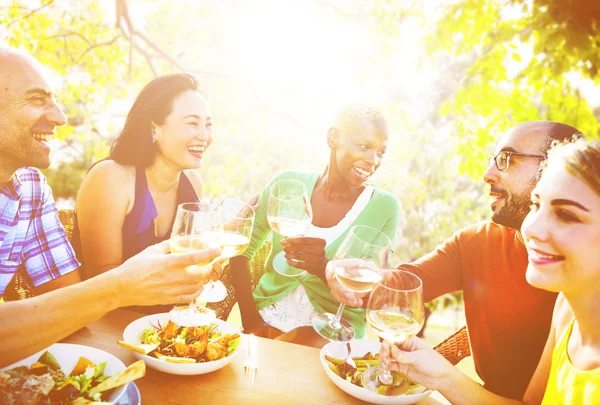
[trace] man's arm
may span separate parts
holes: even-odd
[[[399,269],[408,271],[413,273],[420,277],[423,282],[424,300],[428,302],[444,294],[462,289],[462,262],[459,245],[460,231],[448,239],[434,250],[425,256],[411,263],[400,265]],[[364,297],[368,294],[357,294],[344,288],[337,280],[334,276],[333,269],[329,262],[326,271],[326,277],[333,296],[339,301],[349,306],[360,307],[366,304],[367,298]],[[355,265],[351,260],[348,263],[349,266]]]
[[[48,346],[71,334],[120,306],[118,285],[114,276],[106,274],[96,278],[70,286],[59,291],[51,291],[45,294],[25,300],[9,302],[0,304],[0,339],[3,343],[0,348],[0,367],[6,366]]]
[[[428,302],[442,295],[456,291],[462,290],[462,260],[460,252],[459,241],[461,233],[459,231],[447,239],[433,251],[419,259],[411,263],[402,264],[398,268],[415,274],[421,278],[423,285],[424,301]]]
[[[75,270],[67,274],[51,281],[45,283],[37,287],[32,288],[32,292],[34,296],[41,295],[54,290],[66,287],[71,285],[76,284],[82,281],[81,276],[79,270]]]
[[[196,298],[211,275],[211,268],[196,273],[198,266],[188,267],[194,264],[205,265],[221,254],[220,249],[210,249],[178,255],[168,254],[169,250],[168,241],[148,248],[116,268],[89,280],[25,300],[0,304],[0,367],[4,367],[30,355],[62,339],[120,306],[187,303]]]

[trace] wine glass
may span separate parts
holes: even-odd
[[[310,226],[312,219],[312,210],[306,187],[302,182],[292,179],[281,180],[272,185],[269,195],[267,211],[267,219],[270,226],[274,231],[286,237],[295,237],[301,235]],[[288,265],[284,252],[281,252],[273,258],[273,267],[279,274],[289,277],[296,277],[305,274],[306,272]]]
[[[380,338],[385,340],[392,344],[399,344],[417,335],[424,325],[425,315],[423,301],[422,282],[420,278],[412,273],[400,270],[389,270],[384,273],[384,277],[372,291],[366,309],[366,320]],[[368,368],[362,375],[363,386],[375,392],[382,385],[386,386],[395,385],[403,381],[395,381],[389,370],[381,366]]]
[[[223,245],[222,258],[231,258],[239,255],[243,253],[249,245],[253,229],[255,214],[254,209],[249,205],[243,201],[232,198],[225,198],[221,203],[221,221],[223,228]]]
[[[365,225],[356,225],[351,227],[336,253],[333,260],[333,267],[335,276],[340,283],[348,289],[358,293],[366,293],[372,290],[377,283],[382,279],[382,268],[387,267],[387,262],[391,241],[387,235],[376,229]],[[341,304],[336,314],[324,313],[317,316],[312,321],[314,329],[324,338],[332,341],[347,342],[355,337],[355,329],[345,320],[341,316],[346,305]]]
[[[173,254],[209,248],[223,248],[221,219],[220,214],[221,208],[215,204],[195,203],[185,203],[178,206],[170,240],[170,249]],[[208,324],[216,318],[214,311],[204,307],[197,307],[196,299],[187,306],[174,307],[170,312],[170,319],[175,323],[182,326],[196,326]],[[207,267],[211,268],[214,261],[205,266],[190,266],[190,271],[204,271]],[[203,292],[211,290],[210,283],[203,287]],[[204,294],[201,300],[208,301],[210,294]]]

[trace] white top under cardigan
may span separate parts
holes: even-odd
[[[318,316],[309,300],[304,288],[301,284],[288,295],[279,301],[259,311],[263,319],[267,324],[280,330],[285,333],[302,326],[311,326],[313,317]],[[341,220],[335,226],[328,228],[320,228],[311,224],[303,236],[321,238],[325,240],[327,245],[333,242],[342,235],[345,230],[353,223],[367,205],[374,191],[374,186],[367,186],[356,200],[353,206]]]

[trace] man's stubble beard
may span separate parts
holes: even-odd
[[[537,182],[537,179],[533,179],[527,190],[520,194],[513,194],[504,190],[499,191],[502,196],[504,197],[505,205],[497,212],[492,213],[492,221],[500,225],[506,226],[518,230],[520,230],[522,223],[530,210],[531,200],[531,194]]]

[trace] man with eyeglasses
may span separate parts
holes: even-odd
[[[434,251],[412,263],[400,265],[401,269],[413,272],[423,280],[424,300],[428,302],[446,293],[462,290],[471,350],[477,371],[487,389],[499,395],[521,400],[538,363],[548,336],[556,294],[536,289],[528,284],[525,277],[528,257],[519,229],[529,210],[531,193],[537,181],[540,164],[554,140],[562,141],[580,133],[577,129],[561,123],[541,121],[519,124],[501,137],[483,179],[490,187],[492,217],[490,221],[473,225],[458,232],[445,241]],[[340,301],[353,306],[362,306],[365,300],[345,289],[335,279],[330,265],[326,275],[333,295]]]

